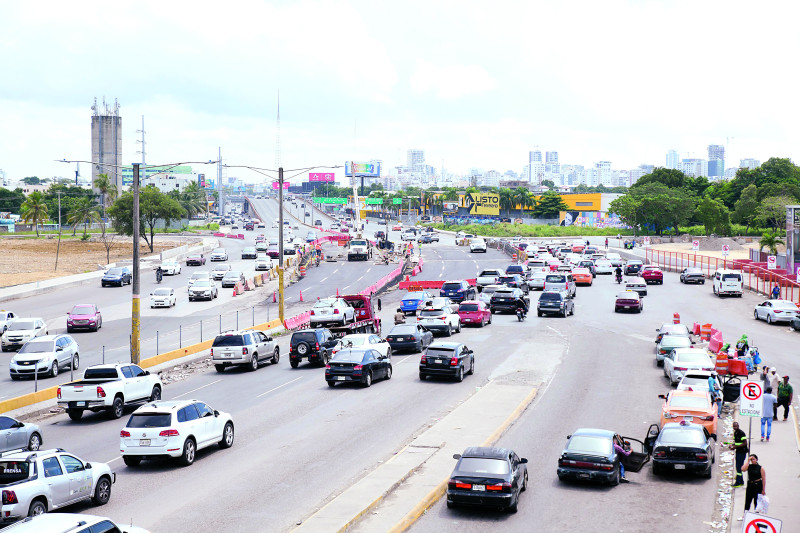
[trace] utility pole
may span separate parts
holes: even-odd
[[[140,287],[139,249],[140,231],[139,184],[140,163],[133,163],[133,181],[132,185],[133,197],[133,253],[132,276],[132,310],[131,353],[131,363],[136,364],[140,364]]]
[[[279,286],[279,318],[282,324],[284,321],[284,234],[283,195],[284,172],[283,167],[279,167],[278,188],[279,214],[279,264],[278,268]]]
[[[60,192],[57,192],[58,196],[58,224],[59,234],[61,231],[61,225],[62,220],[61,211],[61,198],[62,192],[58,191]]]

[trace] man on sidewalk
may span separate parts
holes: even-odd
[[[769,383],[773,390],[773,392],[777,395],[779,387],[781,380],[779,375],[778,377],[777,371],[775,367],[771,367],[769,374]],[[777,402],[774,406],[773,415],[773,420],[778,420],[777,415]]]
[[[764,390],[761,423],[761,441],[765,441],[765,424],[766,426],[766,441],[769,442],[772,428],[772,418],[773,408],[777,401],[777,397],[772,392],[772,388],[768,385]]]
[[[778,407],[783,406],[784,410],[783,420],[787,421],[791,403],[793,398],[793,389],[789,382],[789,376],[785,375],[783,378],[783,382],[779,384],[777,398],[777,405]],[[775,415],[777,418],[777,407],[775,408]]]
[[[728,446],[736,451],[735,458],[736,476],[733,488],[744,487],[742,471],[742,467],[748,454],[748,447],[747,436],[745,432],[741,430],[738,422],[734,420],[733,425],[734,432],[733,435],[733,443]]]

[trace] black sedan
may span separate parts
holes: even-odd
[[[527,459],[519,457],[514,451],[505,448],[483,447],[469,447],[464,452],[453,456],[458,462],[448,481],[446,496],[447,507],[451,508],[457,505],[479,506],[506,509],[512,513],[517,511],[521,492],[526,491],[528,479]]]
[[[336,352],[326,366],[325,379],[329,387],[334,387],[336,383],[350,383],[355,382],[360,383],[367,387],[371,386],[374,380],[384,378],[388,380],[392,375],[391,356],[383,355],[375,349],[360,350],[356,349],[347,349]]]
[[[694,283],[705,284],[705,276],[703,272],[700,268],[693,267],[689,267],[682,270],[680,274],[680,282],[686,284],[690,283]]]
[[[452,342],[437,342],[428,347],[421,357],[419,367],[419,378],[424,381],[429,376],[440,376],[454,378],[459,382],[463,381],[465,374],[474,375],[474,356],[473,351],[467,348],[464,344]]]
[[[652,444],[648,443],[652,449],[653,473],[658,475],[668,471],[686,471],[700,474],[705,478],[710,479],[713,472],[712,468],[715,460],[713,440],[707,430],[701,425],[683,421],[679,423],[666,423]]]
[[[529,289],[528,285],[521,275],[517,274],[512,275],[502,276],[498,278],[497,284],[519,289],[523,291],[524,295],[529,293]]]
[[[621,476],[620,463],[624,466],[626,472],[638,472],[650,459],[643,442],[629,437],[622,437],[611,431],[599,429],[582,428],[567,436],[568,441],[558,460],[557,475],[560,481],[572,480],[605,482],[613,486],[618,484]],[[622,449],[630,449],[630,455],[619,453],[614,448],[615,442]]]
[[[132,280],[132,273],[128,267],[116,267],[108,270],[101,279],[101,286],[104,287],[108,285],[117,285],[121,287],[125,284],[131,284]]]
[[[641,271],[643,269],[643,265],[642,261],[636,260],[628,260],[624,267],[624,273],[627,277],[627,275],[638,275]]]
[[[432,332],[423,326],[416,324],[399,324],[394,326],[386,338],[393,352],[408,350],[416,352],[420,352],[433,342],[433,336]]]

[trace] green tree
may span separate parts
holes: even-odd
[[[626,194],[610,202],[609,213],[618,215],[623,222],[634,229],[634,232],[640,231],[645,219],[644,209],[641,201],[639,197],[633,194]]]
[[[667,228],[675,228],[686,223],[694,212],[697,201],[696,197],[690,190],[683,188],[673,188],[659,182],[651,182],[640,186],[632,187],[626,195],[611,202],[609,211],[618,215],[628,224],[640,229],[649,226],[655,233],[660,234]]]
[[[745,234],[749,231],[749,227],[754,223],[758,214],[757,210],[759,206],[759,202],[757,197],[758,191],[755,184],[751,184],[742,191],[740,197],[735,203],[735,208],[732,217],[733,221],[746,226]]]
[[[201,214],[207,212],[207,203],[205,190],[199,186],[198,182],[192,182],[185,187],[180,191],[170,191],[169,195],[178,202],[190,218]]]
[[[67,218],[68,223],[72,226],[74,236],[76,228],[79,224],[84,224],[84,235],[87,235],[87,224],[95,222],[99,222],[101,219],[98,206],[94,204],[92,200],[88,198],[82,198],[77,200],[76,204],[70,211]]]
[[[554,181],[547,179],[546,179],[542,181],[542,185],[545,186],[546,186],[551,189],[555,189],[556,187]]]
[[[655,183],[659,183],[671,188],[683,188],[687,183],[687,177],[682,171],[675,169],[670,169],[659,167],[652,172],[641,177],[630,188],[640,188],[646,185]]]
[[[155,231],[158,221],[163,221],[166,227],[173,221],[179,219],[186,214],[182,206],[174,199],[158,190],[155,186],[150,185],[140,190],[139,200],[140,206],[140,234],[149,247],[151,253],[155,250],[153,246]],[[121,195],[106,212],[113,220],[113,226],[117,232],[126,235],[133,235],[133,196],[130,191]],[[149,230],[149,240],[147,234]]]
[[[777,246],[786,244],[783,240],[778,237],[777,233],[768,232],[764,232],[759,242],[760,247],[758,251],[762,251],[765,247],[769,249],[771,255],[777,255]]]
[[[511,217],[511,210],[515,207],[514,196],[514,192],[509,188],[504,187],[499,190],[499,205],[501,210],[505,210],[507,216]]]
[[[527,188],[523,187],[519,187],[514,190],[512,195],[514,206],[519,206],[520,218],[522,218],[524,209],[530,206],[532,198]]]
[[[540,196],[534,208],[532,213],[535,218],[558,218],[560,212],[569,210],[569,206],[564,202],[560,194],[554,191],[547,191]]]
[[[47,207],[42,193],[38,191],[35,191],[30,193],[21,206],[21,217],[24,222],[31,223],[35,226],[37,237],[40,235],[38,226],[43,221],[47,219]]]
[[[757,212],[757,216],[756,220],[764,227],[769,227],[777,230],[785,227],[786,211],[786,205],[796,203],[793,198],[785,196],[766,197],[761,201]]]
[[[14,190],[7,189],[0,187],[0,211],[4,212],[8,212],[16,214],[20,214],[22,205],[26,199],[25,195],[22,190],[23,189],[18,188]]]
[[[37,185],[41,183],[43,181],[39,179],[39,178],[35,176],[30,176],[32,177],[26,177],[22,178],[22,182],[28,185]]]
[[[706,235],[713,233],[724,235],[729,235],[731,230],[730,221],[730,213],[727,207],[720,201],[706,196],[698,205],[695,212],[695,216],[704,226]]]
[[[767,183],[758,188],[758,200],[760,201],[767,197],[782,196],[793,198],[795,203],[800,199],[800,185],[794,183],[785,182],[781,183]]]
[[[98,174],[94,181],[93,186],[100,194],[101,198],[100,202],[104,209],[111,205],[117,197],[119,192],[115,184],[112,183],[108,174]]]

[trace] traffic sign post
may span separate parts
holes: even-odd
[[[730,249],[729,245],[722,245],[722,255],[724,256],[728,256],[729,254]]]
[[[800,283],[800,266],[796,267],[796,282],[799,283]]]
[[[649,247],[650,245],[650,237],[648,236],[644,236],[643,239],[643,246],[645,247]]]
[[[774,255],[770,255],[767,259],[767,266],[769,270],[773,270],[776,269],[776,263],[777,257]]]
[[[739,406],[740,416],[744,416],[749,417],[748,438],[748,448],[752,442],[752,424],[753,418],[761,418],[763,411],[763,390],[761,381],[743,381],[740,386]]]
[[[742,521],[742,533],[781,533],[782,521],[778,519],[764,515],[745,511]]]
[[[698,240],[693,240],[692,243],[692,250],[697,251],[699,250],[700,241]]]

